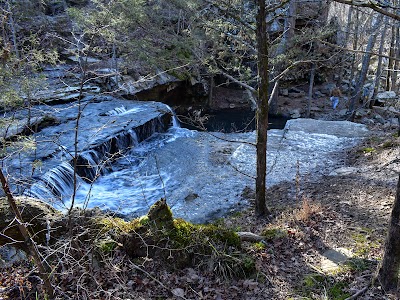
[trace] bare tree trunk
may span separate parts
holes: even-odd
[[[276,52],[276,56],[284,54],[290,43],[294,35],[296,18],[297,4],[296,0],[289,0],[287,12],[284,23],[284,30],[281,41]],[[269,109],[269,113],[273,114],[277,114],[278,108],[278,98],[279,100],[278,94],[280,93],[275,93],[271,98]],[[282,70],[282,66],[276,67],[278,75]],[[276,88],[278,91],[279,87],[279,83],[278,81]],[[272,85],[275,86],[276,82],[272,82]]]
[[[399,60],[396,60],[394,64],[394,69],[392,81],[392,90],[396,92],[397,94],[399,86],[397,83],[398,76],[399,72],[399,69],[400,65]],[[400,27],[398,26],[397,25],[396,32],[396,52],[395,54],[397,58],[400,57]]]
[[[392,57],[395,55],[395,47],[396,31],[396,27],[394,24],[391,29],[392,32],[391,37],[390,49],[389,54],[390,58],[389,58],[387,75],[386,80],[386,88],[385,86],[386,91],[390,91],[391,89],[391,80],[393,77],[393,75],[394,61]]]
[[[19,60],[20,58],[18,47],[16,32],[14,20],[11,8],[10,2],[8,0],[7,2],[7,9],[9,13],[9,24],[11,31],[13,43],[14,51],[17,59]]]
[[[115,74],[114,78],[117,89],[118,87],[118,65],[117,50],[115,41],[114,40],[112,47],[112,60],[113,64],[112,68],[114,69]]]
[[[307,111],[306,115],[308,119],[310,116],[311,108],[311,104],[313,92],[314,79],[315,77],[316,66],[314,63],[311,65],[310,78],[309,89],[307,105]]]
[[[256,34],[257,38],[258,62],[258,69],[259,79],[257,107],[256,115],[257,123],[257,140],[256,144],[257,160],[256,190],[255,209],[255,214],[258,216],[262,216],[269,213],[266,204],[266,176],[267,156],[266,152],[267,148],[268,111],[269,64],[269,58],[268,60],[269,48],[266,21],[266,6],[264,0],[257,0],[258,9]]]
[[[382,56],[384,48],[386,34],[388,26],[388,16],[384,18],[385,25],[382,31],[380,42],[379,53],[378,64],[376,72],[375,80],[374,85],[373,94],[371,98],[371,102],[369,106],[372,108],[374,104],[377,93],[378,93],[381,79],[382,71]]]
[[[345,36],[344,43],[343,47],[347,48],[348,41],[349,41],[351,26],[352,22],[353,6],[350,6],[349,9],[347,21]],[[343,53],[341,59],[341,64],[340,68],[338,81],[337,82],[339,87],[341,85],[345,69],[345,65],[346,57],[345,53]]]
[[[388,234],[386,239],[384,256],[382,262],[381,266],[379,270],[378,277],[383,288],[385,292],[392,291],[396,291],[398,287],[399,276],[400,268],[400,174],[397,186],[397,190],[394,204],[393,204],[391,216],[389,224]]]
[[[353,46],[353,50],[357,50],[359,37],[359,10],[357,7],[356,12],[356,16],[354,33]],[[353,52],[352,57],[349,82],[350,81],[348,93],[348,96],[350,99],[352,87],[352,83],[354,78],[355,68],[355,64],[357,56],[356,52]],[[352,111],[354,108],[354,103],[353,105],[353,109],[350,109],[350,107],[349,107],[349,111]]]
[[[45,269],[47,269],[42,262],[40,255],[35,243],[32,238],[24,222],[20,211],[13,196],[9,187],[8,182],[1,168],[0,169],[0,180],[3,189],[6,195],[8,203],[11,209],[15,216],[15,219],[18,225],[18,227],[32,256],[38,268],[40,276],[44,283],[44,286],[48,295],[51,300],[54,296],[54,291],[50,281],[50,273]]]
[[[214,79],[214,75],[211,75],[210,77],[209,84],[209,88],[208,103],[208,107],[211,107],[213,98],[214,86],[215,84]]]
[[[362,64],[362,68],[356,85],[355,90],[350,100],[350,105],[349,110],[354,112],[355,107],[355,103],[359,101],[366,78],[369,66],[370,60],[372,55],[371,52],[375,44],[377,34],[377,30],[381,25],[383,19],[383,15],[379,14],[371,31],[371,35],[370,35],[366,49],[366,53],[364,54]]]

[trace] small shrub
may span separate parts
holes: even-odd
[[[295,219],[299,221],[306,222],[310,220],[312,216],[321,212],[322,212],[322,207],[318,204],[311,203],[311,201],[307,198],[303,198],[302,205],[299,209],[295,211]]]
[[[372,153],[376,151],[375,148],[371,147],[366,147],[362,150],[364,154],[368,153]]]
[[[345,262],[343,266],[345,270],[358,272],[362,272],[363,271],[368,270],[371,264],[370,262],[364,259],[358,258],[352,258]]]
[[[253,244],[254,248],[257,250],[262,250],[266,248],[264,247],[266,247],[264,243],[260,242],[257,242]]]

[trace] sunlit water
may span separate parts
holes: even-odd
[[[254,188],[255,166],[255,148],[247,144],[233,143],[216,138],[215,136],[230,140],[251,142],[255,142],[255,132],[251,132],[239,134],[205,133],[174,127],[166,134],[156,134],[115,162],[112,166],[112,172],[100,177],[94,184],[81,183],[76,200],[79,206],[96,207],[113,211],[128,218],[145,214],[153,203],[165,196],[175,215],[196,222],[205,222],[248,205],[248,200],[241,197],[245,187]],[[300,130],[301,122],[291,121],[285,130],[270,130],[268,134],[268,174],[267,185],[271,186],[285,181],[294,182],[297,174],[306,180],[316,180],[342,164],[345,149],[355,145],[361,137],[367,134],[366,129],[356,124],[331,124],[339,127],[335,132],[326,129],[327,134],[321,133],[320,126],[329,126],[329,123],[315,123],[314,129]],[[355,126],[357,130],[349,135],[344,133],[354,130]]]

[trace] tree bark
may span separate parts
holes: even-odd
[[[313,92],[314,80],[315,76],[316,66],[313,62],[311,66],[310,77],[309,89],[307,105],[307,110],[306,115],[308,119],[310,117],[311,109],[311,104]]]
[[[9,1],[7,1],[7,7],[9,14],[9,23],[11,31],[13,43],[13,46],[16,58],[19,60],[20,58],[18,47],[17,38],[16,33],[15,24],[12,11],[11,6]]]
[[[256,114],[257,126],[257,142],[256,140],[257,164],[256,186],[255,213],[258,216],[262,216],[269,213],[266,204],[266,176],[267,156],[266,152],[267,148],[268,111],[269,64],[269,60],[268,58],[269,50],[266,21],[266,6],[264,0],[257,0],[258,9],[257,20],[257,28],[256,32],[258,56],[258,75],[259,73],[257,108]]]
[[[372,108],[374,104],[377,93],[378,93],[381,79],[382,71],[382,56],[379,56],[378,60],[378,64],[375,77],[373,94],[371,98],[371,102],[369,106]],[[383,53],[385,41],[386,34],[388,26],[388,21],[386,16],[384,21],[385,23],[381,36],[379,51],[379,55],[382,55]]]
[[[386,91],[390,91],[391,89],[391,84],[393,76],[393,73],[394,61],[392,57],[395,55],[395,49],[396,29],[397,26],[395,26],[393,25],[391,30],[392,34],[391,35],[391,39],[389,55],[392,58],[389,58],[387,75],[386,80],[386,88],[385,86]]]
[[[381,284],[385,292],[397,290],[398,286],[399,275],[400,267],[400,174],[397,186],[397,190],[394,204],[393,204],[391,216],[389,224],[388,234],[386,239],[384,256],[382,262],[378,275]]]
[[[352,22],[353,6],[350,6],[347,19],[347,23],[346,28],[345,37],[343,45],[346,49],[349,40],[351,27]],[[347,56],[346,53],[343,53],[341,59],[341,63],[340,68],[338,81],[337,81],[339,88],[342,82],[345,70],[345,64]]]
[[[296,0],[289,0],[287,11],[284,23],[284,29],[281,41],[276,52],[276,56],[284,54],[289,46],[295,32],[295,26],[296,18],[297,4]],[[277,114],[278,110],[278,98],[279,100],[278,94],[280,93],[276,93],[272,95],[270,104],[269,109],[269,113],[273,114],[273,115]],[[282,64],[276,67],[277,75],[281,72],[283,68]],[[276,88],[279,89],[279,82],[272,82],[272,86],[273,85],[277,84]]]
[[[392,90],[396,92],[397,94],[398,90],[398,86],[397,81],[399,71],[399,60],[396,60],[394,64],[394,69],[392,81]],[[396,48],[395,57],[400,57],[400,27],[397,27],[396,30],[396,43],[395,50]]]
[[[370,35],[366,49],[366,53],[364,55],[362,63],[362,68],[360,72],[359,78],[356,85],[354,93],[350,99],[350,103],[349,110],[352,112],[355,108],[355,103],[359,101],[366,78],[370,62],[371,56],[371,52],[376,42],[377,30],[381,25],[383,17],[383,15],[379,14],[371,31],[371,35]]]

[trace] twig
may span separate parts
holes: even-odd
[[[168,287],[167,287],[159,280],[143,269],[137,265],[135,264],[131,261],[131,266],[137,270],[144,273],[146,275],[153,280],[159,284],[160,286],[169,291],[172,293]],[[181,297],[179,298],[186,299],[186,298],[182,296],[178,296]],[[177,296],[179,295],[174,295]]]
[[[346,300],[350,300],[355,299],[360,296],[368,290],[371,284],[370,282],[367,286],[357,292],[351,296],[345,299]]]

